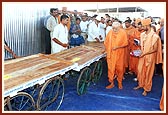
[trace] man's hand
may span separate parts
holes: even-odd
[[[79,33],[82,31],[79,29],[77,30],[75,31]]]
[[[99,39],[102,40],[103,39],[101,35],[99,35]]]
[[[70,44],[62,44],[63,47],[67,48],[69,45]]]
[[[97,42],[101,42],[100,41],[97,37],[95,38]]]
[[[12,54],[14,58],[14,59],[18,58],[22,58],[19,56],[18,56],[14,53]]]
[[[119,47],[114,47],[111,49],[115,50]]]
[[[103,49],[102,54],[106,53],[105,49],[104,51]]]
[[[142,53],[139,57],[141,58],[142,57],[146,55]]]

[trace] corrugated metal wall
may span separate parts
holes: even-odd
[[[43,21],[45,17],[45,16],[49,15],[49,8],[45,7],[39,7],[39,5],[25,4],[27,3],[17,4],[11,4],[5,3],[7,4],[3,4],[3,24],[4,36],[3,36],[7,43],[10,48],[19,56],[26,56],[39,53],[44,52],[45,44],[44,32]],[[4,58],[7,59],[13,57],[6,51],[4,51]]]

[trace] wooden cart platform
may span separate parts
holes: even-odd
[[[90,42],[85,45],[93,48],[97,50],[100,50],[101,52],[105,50],[104,43],[103,42],[97,43],[99,42]]]
[[[83,46],[79,46],[66,50],[65,50],[61,52],[49,55],[49,58],[53,58],[52,59],[56,58],[61,59],[67,61],[69,61],[73,63],[77,63],[79,65],[75,67],[77,68],[73,68],[74,70],[79,71],[83,68],[90,65],[92,63],[99,60],[100,59],[106,55],[102,53],[101,50],[96,49],[93,47],[82,45]]]
[[[65,60],[63,61],[59,59],[55,58],[54,59],[50,59],[46,56],[41,54],[36,54],[38,55],[34,55],[21,58],[13,60],[5,61],[4,70],[4,78],[3,76],[4,82],[4,97],[9,96],[9,95],[12,96],[16,95],[17,92],[29,87],[30,87],[38,83],[39,84],[46,82],[44,81],[54,76],[61,74],[63,74],[68,71],[75,67],[75,66],[73,63],[65,61]]]
[[[89,46],[83,45],[79,46],[57,53],[49,55],[38,54],[20,58],[13,60],[5,61],[4,68],[4,74],[3,78],[4,84],[3,83],[4,92],[3,96],[5,97],[4,106],[4,111],[14,111],[12,110],[18,111],[27,110],[25,111],[34,110],[46,110],[50,106],[54,105],[55,110],[58,110],[63,100],[64,94],[64,84],[63,79],[67,74],[75,72],[78,77],[77,86],[77,92],[80,96],[86,92],[87,88],[91,82],[95,82],[99,80],[101,76],[102,72],[102,62],[100,59],[106,55],[102,51],[103,45],[99,45],[98,49],[95,44]],[[37,100],[33,98],[36,91],[38,92]],[[31,92],[26,92],[25,89],[31,89]],[[57,103],[55,105],[50,103]]]

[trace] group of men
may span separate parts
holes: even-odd
[[[133,74],[137,75],[138,83],[139,81],[139,86],[134,89],[137,89],[141,87],[144,87],[143,95],[146,95],[151,89],[152,84],[151,81],[155,68],[155,64],[159,64],[162,63],[162,47],[164,39],[163,33],[164,31],[164,21],[162,18],[160,21],[160,26],[156,31],[156,27],[152,23],[153,21],[151,17],[143,19],[138,18],[133,22],[128,16],[124,23],[126,24],[124,29],[121,22],[117,19],[111,18],[107,13],[104,18],[97,15],[93,15],[92,19],[88,18],[87,14],[81,15],[82,16],[77,15],[77,11],[74,12],[74,16],[72,16],[67,13],[67,9],[63,9],[61,16],[58,9],[52,8],[51,7],[50,12],[51,16],[46,20],[46,27],[50,32],[50,37],[51,43],[51,53],[56,53],[66,49],[69,47],[69,40],[71,37],[70,30],[74,37],[76,35],[81,35],[85,39],[85,43],[90,42],[104,42],[107,54],[108,70],[108,74],[109,80],[112,84],[106,88],[110,88],[114,86],[113,81],[112,83],[114,77],[117,76],[119,88],[122,89],[122,81],[124,73]],[[137,51],[141,51],[141,54],[139,56],[131,55]],[[145,80],[140,78],[148,76],[146,82],[146,84],[140,82]],[[76,25],[76,28],[71,31],[72,25]],[[46,48],[47,50],[50,48]],[[162,40],[162,45],[161,43]]]
[[[70,38],[74,37],[81,36],[83,37],[85,41],[84,44],[86,44],[89,42],[103,42],[105,39],[105,37],[108,32],[112,27],[112,20],[106,20],[106,18],[98,16],[99,15],[88,16],[88,14],[86,13],[82,14],[78,14],[76,10],[72,13],[74,14],[69,14],[66,8],[64,8],[63,7],[62,12],[60,15],[60,11],[56,8],[51,8],[50,11],[50,16],[47,16],[45,20],[44,21],[46,36],[46,43],[45,41],[46,49],[46,54],[55,53],[59,52],[69,47],[70,43]],[[50,38],[49,37],[48,38],[49,34],[46,33],[50,33]],[[51,43],[51,47],[50,45]]]
[[[164,42],[160,42],[165,40],[164,39],[164,21],[162,18],[160,21],[160,27],[156,32],[156,28],[152,23],[152,18],[148,17],[141,20],[142,19],[137,19],[134,26],[131,23],[131,19],[128,18],[125,22],[125,27],[127,28],[121,28],[121,26],[119,22],[113,22],[112,27],[112,28],[108,33],[106,37],[104,42],[105,48],[105,52],[107,53],[108,75],[109,80],[110,84],[105,88],[109,89],[113,88],[115,86],[114,83],[115,76],[117,76],[118,86],[119,90],[123,88],[122,83],[122,81],[124,77],[124,73],[134,74],[137,76],[138,86],[134,87],[135,90],[142,88],[143,88],[144,91],[142,93],[143,96],[146,96],[149,91],[150,93],[152,86],[152,79],[154,75],[156,64],[162,64],[163,62],[163,50]],[[162,96],[160,103],[160,109],[163,110],[163,93]]]

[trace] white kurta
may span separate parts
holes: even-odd
[[[68,31],[67,26],[65,26],[61,23],[55,27],[54,30],[52,39],[55,38],[59,40],[61,42],[67,44],[68,42]],[[51,53],[56,53],[66,49],[68,48],[65,48],[58,44],[52,40],[51,41]]]
[[[106,31],[106,37],[108,33],[112,28],[112,26],[107,26]]]
[[[54,16],[52,16],[48,18],[47,23],[47,28],[50,32],[50,36],[52,39],[54,29],[58,24],[58,19],[53,17]]]
[[[94,21],[90,24],[89,23],[88,34],[88,39],[86,39],[90,42],[93,42],[97,40],[95,38],[97,37],[100,41],[99,36],[100,34],[101,36],[100,31],[100,27],[96,25]]]
[[[98,25],[100,29],[100,35],[101,35],[103,39],[100,41],[104,41],[105,39],[105,32],[106,24],[104,24],[100,22]]]
[[[82,32],[87,32],[88,28],[87,25],[90,23],[87,21],[83,22],[85,21],[81,21],[80,23],[80,27]]]
[[[85,21],[81,21],[80,23],[81,33],[81,37],[82,35],[85,40],[85,43],[87,43],[87,39],[88,27],[87,25],[90,23],[87,21],[83,22]]]

